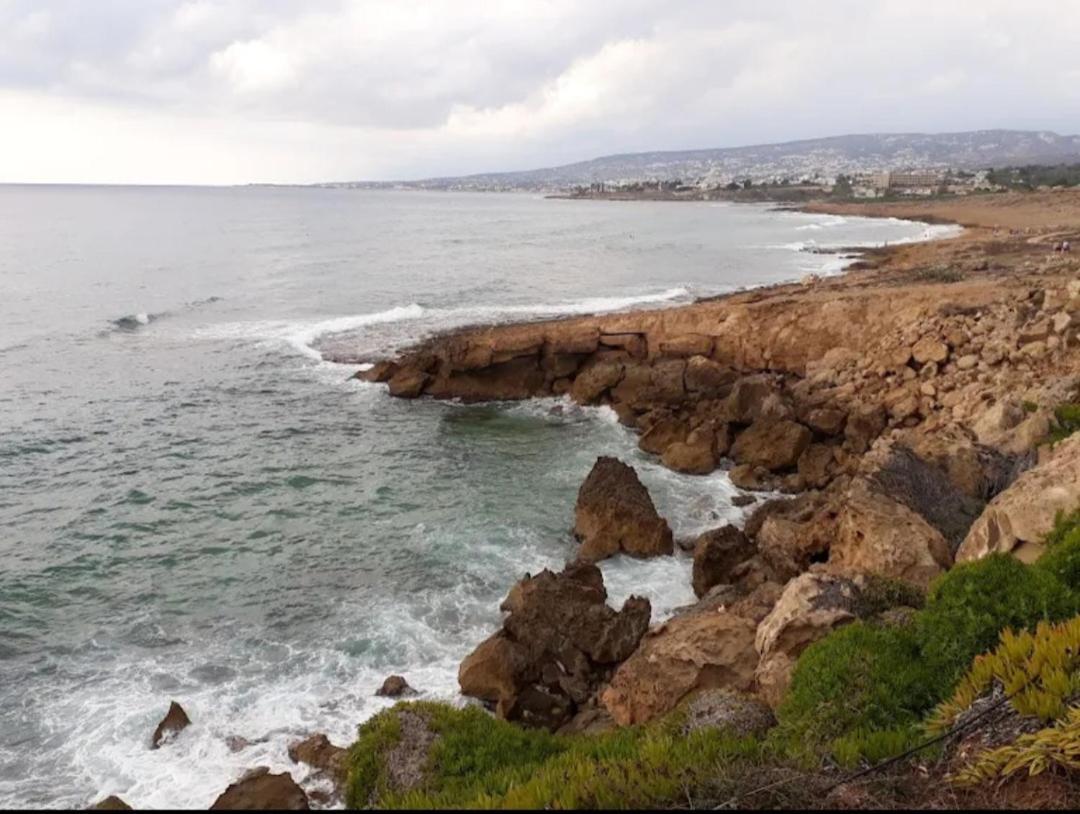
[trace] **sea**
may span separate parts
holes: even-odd
[[[728,475],[682,476],[662,469],[605,408],[584,408],[556,399],[478,405],[390,399],[384,388],[351,379],[358,366],[326,359],[374,359],[453,326],[676,305],[738,289],[840,271],[852,260],[846,249],[945,236],[945,226],[776,211],[765,205],[557,200],[536,195],[260,187],[228,188],[0,186],[0,807],[83,807],[111,793],[138,807],[206,807],[245,770],[261,764],[317,785],[286,753],[289,743],[316,731],[348,746],[359,724],[391,703],[372,695],[387,675],[400,673],[426,698],[460,703],[455,676],[462,657],[500,625],[499,602],[522,575],[561,567],[576,550],[570,530],[576,491],[598,455],[616,455],[634,465],[679,539],[741,517]],[[609,598],[616,606],[633,593],[650,597],[655,621],[693,601],[687,554],[645,561],[616,558],[602,564]],[[193,724],[165,748],[151,750],[149,737],[173,699],[183,704]]]

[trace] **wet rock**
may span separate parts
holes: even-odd
[[[527,577],[512,588],[501,608],[508,613],[501,630],[484,642],[462,662],[458,679],[463,693],[494,704],[499,717],[554,729],[564,725],[585,704],[612,669],[634,651],[648,627],[651,610],[648,600],[631,596],[618,613],[607,605],[602,573],[593,565],[576,563],[557,575],[546,570],[535,577]]]
[[[742,531],[731,525],[704,533],[697,539],[694,549],[693,572],[693,587],[697,597],[703,597],[716,585],[730,582],[733,569],[753,555],[756,550],[753,544]]]
[[[396,374],[399,369],[398,363],[391,361],[386,360],[375,363],[371,368],[364,371],[360,371],[355,374],[354,378],[364,381],[374,383],[383,383],[387,382]]]
[[[606,690],[601,695],[601,702],[619,725],[629,725],[649,721],[673,709],[693,690],[722,687],[748,692],[753,685],[755,668],[758,660],[754,647],[755,624],[729,612],[694,612],[676,617],[649,631],[634,654],[619,667]]]
[[[716,729],[737,737],[760,737],[777,724],[771,707],[754,697],[725,688],[704,690],[692,697],[686,708],[687,715],[681,731],[687,734],[703,729]]]
[[[288,755],[294,762],[308,765],[317,771],[330,777],[337,786],[343,783],[347,769],[346,762],[348,749],[333,745],[324,734],[319,733],[310,736],[304,740],[292,743],[288,748]]]
[[[579,490],[575,514],[574,535],[582,542],[578,556],[584,561],[595,562],[621,552],[639,557],[648,557],[671,554],[673,550],[673,539],[670,527],[658,514],[647,490],[641,483],[634,469],[614,458],[600,457]]]
[[[375,695],[385,697],[398,698],[398,697],[415,695],[418,693],[408,683],[405,678],[399,675],[392,675],[387,677]]]
[[[167,713],[157,726],[152,737],[152,748],[156,749],[172,740],[192,722],[184,710],[177,702],[172,701]]]
[[[132,810],[131,806],[118,796],[114,795],[110,795],[92,806],[91,810],[119,811],[126,810]]]
[[[267,767],[257,767],[244,775],[237,781],[229,786],[210,806],[210,810],[309,810],[310,806],[304,792],[287,773],[272,774]]]
[[[674,416],[666,416],[658,419],[640,436],[638,444],[640,449],[653,454],[662,455],[667,448],[676,443],[684,442],[689,434],[689,426],[685,420]]]
[[[809,445],[813,435],[807,427],[792,421],[759,419],[737,437],[730,451],[731,457],[738,463],[764,468],[770,471],[789,469],[795,467],[800,456]]]
[[[737,494],[732,497],[731,500],[732,505],[739,508],[745,507],[753,504],[757,502],[757,498],[755,496],[747,494]]]

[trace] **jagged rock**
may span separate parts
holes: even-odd
[[[503,718],[558,729],[588,700],[613,667],[628,657],[635,649],[648,627],[651,610],[648,600],[631,596],[618,613],[607,605],[602,575],[595,565],[576,564],[557,574],[545,570],[535,577],[527,577],[512,588],[501,608],[508,613],[501,631],[489,638],[462,662],[458,679],[463,693],[496,704],[496,712]]]
[[[651,720],[675,708],[693,690],[723,687],[749,692],[753,684],[757,655],[754,649],[754,623],[730,613],[713,611],[692,613],[675,617],[650,631],[642,640],[638,650],[619,667],[599,699],[620,726],[635,724]]]
[[[763,559],[781,580],[789,580],[809,568],[812,563],[826,561],[835,536],[835,522],[836,510],[827,496],[819,493],[807,493],[794,500],[774,500],[762,505],[746,524],[747,533],[752,536]]]
[[[698,537],[694,547],[693,572],[693,589],[698,597],[704,597],[714,586],[731,581],[731,570],[755,554],[755,547],[742,531],[731,525],[706,532]]]
[[[835,459],[832,447],[822,444],[810,444],[800,456],[797,463],[797,472],[801,477],[806,488],[819,489],[827,485],[832,478],[835,466]]]
[[[672,443],[664,450],[662,461],[665,466],[677,472],[702,475],[711,473],[716,467],[718,462],[715,450],[715,434],[704,427],[690,432],[685,441]]]
[[[751,424],[762,416],[772,397],[779,397],[781,389],[775,378],[764,374],[743,377],[735,382],[727,401],[728,410],[733,421],[744,424]]]
[[[755,647],[761,658],[756,673],[760,696],[772,707],[778,706],[790,682],[791,672],[798,657],[807,647],[837,627],[854,621],[860,592],[857,583],[849,579],[826,574],[808,572],[790,581],[773,609],[758,626],[755,635]]]
[[[621,552],[640,557],[672,554],[673,550],[672,532],[666,521],[659,517],[649,494],[632,467],[610,457],[600,457],[579,490],[575,514],[574,534],[582,542],[578,556],[584,561],[595,562]]]
[[[413,695],[417,694],[415,690],[410,686],[404,677],[397,675],[391,675],[385,679],[379,690],[376,691],[375,695],[385,697],[397,698],[397,697]]]
[[[682,727],[683,734],[687,734],[703,729],[717,729],[737,737],[761,737],[776,724],[776,719],[770,707],[754,697],[725,688],[703,690],[692,697],[686,708],[686,719]]]
[[[115,795],[111,795],[91,806],[91,810],[119,811],[126,810],[132,810],[132,807],[119,797]]]
[[[1053,528],[1056,512],[1073,512],[1080,504],[1080,433],[1067,439],[1057,446],[1049,460],[1036,466],[1024,473],[1010,486],[992,500],[972,526],[956,554],[957,563],[980,559],[992,553],[1010,553],[1027,562],[1037,559],[1044,550],[1041,538]]]
[[[771,471],[776,471],[795,467],[801,454],[809,445],[812,439],[812,433],[805,426],[789,420],[771,420],[759,419],[737,437],[730,451],[731,456],[737,463],[761,467]]]
[[[303,740],[292,743],[288,748],[287,752],[290,759],[297,763],[303,763],[332,778],[336,785],[343,782],[347,770],[346,761],[348,749],[333,745],[325,734],[318,733],[310,736]]]
[[[191,723],[190,719],[178,702],[172,701],[165,716],[158,724],[153,734],[151,742],[151,748],[156,749],[170,741]]]
[[[682,359],[657,360],[652,366],[641,365],[627,366],[623,378],[612,392],[612,398],[616,401],[624,402],[632,406],[648,406],[656,404],[676,404],[683,401],[686,395],[684,380],[686,361]]]
[[[304,792],[287,773],[272,774],[267,767],[258,767],[244,774],[237,782],[230,785],[210,806],[210,810],[309,810],[310,806]]]

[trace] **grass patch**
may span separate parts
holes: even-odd
[[[1050,433],[1049,441],[1052,446],[1069,437],[1080,429],[1080,404],[1074,403],[1066,403],[1058,406],[1054,412],[1054,425]]]
[[[758,759],[763,749],[758,741],[708,729],[685,735],[680,732],[681,713],[649,726],[630,727],[595,736],[562,737],[538,730],[524,729],[497,719],[476,707],[461,709],[430,703],[405,703],[379,714],[362,726],[351,752],[346,804],[351,808],[367,807],[418,809],[440,808],[646,808],[679,799],[687,789],[704,783],[729,765]],[[423,778],[417,787],[406,792],[392,787],[386,758],[402,738],[401,712],[419,714],[437,737],[423,762]]]

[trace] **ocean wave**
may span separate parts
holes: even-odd
[[[138,331],[160,320],[170,316],[175,312],[169,311],[159,312],[138,312],[126,315],[110,320],[113,330],[124,332],[133,332]],[[195,310],[221,301],[222,297],[214,296],[194,300],[186,303],[182,306],[182,310],[187,311]]]
[[[686,287],[676,287],[653,293],[615,297],[597,297],[551,304],[529,304],[483,305],[449,308],[436,308],[414,303],[377,312],[306,322],[267,321],[210,326],[197,332],[196,337],[216,339],[227,338],[279,342],[302,355],[317,361],[324,361],[317,344],[327,337],[356,332],[368,327],[412,322],[421,323],[402,338],[403,342],[418,341],[424,334],[480,322],[501,322],[523,317],[554,317],[618,311],[646,304],[672,302],[690,298],[691,292]]]

